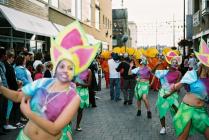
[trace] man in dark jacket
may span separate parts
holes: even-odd
[[[123,68],[123,73],[122,71],[121,77],[122,77],[124,81],[123,85],[122,90],[124,97],[124,105],[128,104],[131,105],[133,101],[134,93],[134,89],[136,84],[136,80],[135,79],[136,75],[130,75],[128,74],[130,67],[130,60],[128,56],[128,54],[125,54],[124,58],[124,62],[123,60],[116,69],[116,71],[120,72]]]
[[[4,129],[4,125],[6,125],[6,117],[7,109],[8,101],[4,96],[0,94],[0,135],[5,135],[7,131],[8,130]],[[6,87],[8,87],[8,86],[5,74],[6,73],[6,69],[5,68],[4,63],[3,63],[6,57],[6,55],[5,57],[6,51],[4,47],[0,47],[0,72],[1,84]]]
[[[18,85],[16,79],[16,77],[14,69],[12,65],[14,60],[14,53],[8,52],[7,55],[7,60],[4,62],[6,70],[5,76],[6,76],[7,81],[9,89],[16,90],[18,90]],[[9,117],[9,122],[12,124],[19,124],[20,126],[20,116],[21,112],[20,111],[20,104],[18,103],[14,103],[13,101],[13,105],[10,116]],[[11,127],[12,130],[12,125],[7,125],[10,127]],[[9,102],[11,102],[10,100]],[[13,128],[14,130],[14,127]]]

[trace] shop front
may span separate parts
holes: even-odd
[[[33,51],[34,53],[39,52],[45,52],[49,51],[50,45],[50,38],[51,36],[55,36],[58,32],[57,28],[56,28],[52,22],[33,16],[16,10],[11,8],[10,8],[0,5],[0,46],[2,46],[6,48],[7,49],[12,50],[12,49],[16,52],[14,53],[18,53],[21,51],[25,48],[30,51]]]

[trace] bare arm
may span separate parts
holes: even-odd
[[[165,98],[169,97],[170,96],[176,91],[180,89],[184,84],[179,82],[177,83],[172,85],[171,89],[169,93],[163,96]]]
[[[24,96],[23,92],[19,91],[11,90],[3,86],[0,86],[0,93],[1,93],[7,98],[15,102],[21,102],[22,97]]]
[[[128,75],[132,75],[132,72],[131,71],[134,64],[133,60],[131,63],[130,61],[130,67],[128,73]]]
[[[73,99],[65,108],[56,120],[57,121],[52,122],[44,118],[37,115],[30,110],[30,100],[26,100],[25,102],[24,98],[21,103],[21,109],[24,114],[31,120],[41,128],[47,132],[53,135],[56,135],[60,133],[64,127],[72,121],[73,117],[76,113],[79,107],[80,103],[80,98],[77,94]]]

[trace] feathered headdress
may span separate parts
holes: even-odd
[[[97,44],[93,46],[89,46],[88,43],[87,39],[83,30],[81,27],[80,23],[77,21],[76,21],[71,24],[65,27],[63,31],[59,32],[57,36],[55,38],[51,37],[51,46],[50,51],[51,55],[51,59],[54,66],[54,71],[56,67],[58,63],[58,62],[64,59],[70,60],[75,66],[75,75],[77,75],[87,69],[95,57],[100,46],[100,43]]]
[[[168,52],[165,56],[165,60],[166,60],[168,64],[171,64],[171,62],[173,59],[177,60],[179,66],[182,62],[182,56],[180,56],[174,51],[172,50]]]
[[[199,52],[194,51],[196,56],[202,64],[207,65],[205,66],[209,67],[209,49],[206,43],[202,38],[200,44],[199,48]]]

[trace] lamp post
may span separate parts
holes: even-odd
[[[125,53],[126,51],[126,42],[127,42],[129,37],[127,36],[129,35],[123,35],[122,40],[122,41],[125,46]]]
[[[185,40],[185,0],[183,0],[184,4],[183,5],[183,40]],[[185,57],[185,52],[186,54],[185,49],[185,44],[183,47],[183,57]]]

